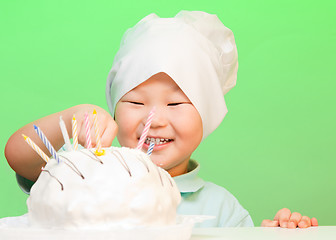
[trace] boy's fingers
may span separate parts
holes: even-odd
[[[91,143],[93,148],[96,147],[96,138],[95,129],[93,123],[91,123],[91,128],[90,135]]]
[[[318,222],[316,218],[314,218],[310,219],[309,217],[305,216],[303,216],[299,213],[295,212],[291,213],[290,209],[284,208],[280,210],[279,210],[275,216],[273,221],[269,220],[265,220],[263,221],[261,226],[266,227],[274,227],[275,223],[279,223],[280,227],[285,228],[294,228],[298,227],[301,228],[305,228],[313,226],[318,226]]]
[[[279,222],[277,221],[278,220],[274,221],[268,219],[266,219],[262,221],[261,226],[262,227],[277,227],[279,226]]]
[[[104,131],[101,138],[101,143],[103,147],[110,147],[112,144],[113,140],[115,137],[117,133],[118,127],[116,123],[112,119],[107,125],[107,126]]]
[[[291,228],[296,228],[301,220],[302,219],[302,215],[301,214],[297,212],[293,212],[290,217],[288,224],[288,226],[286,227]],[[305,218],[305,220],[304,223],[306,220]]]
[[[298,224],[298,227],[301,228],[306,228],[311,226],[311,221],[309,217],[305,216],[303,216],[301,220]]]
[[[282,208],[284,209],[279,210],[276,215],[274,219],[274,220],[278,220],[279,222],[280,227],[287,228],[289,219],[290,219],[291,213],[292,212],[288,209],[286,208]]]
[[[284,209],[280,209],[276,214],[274,218],[274,220],[280,220],[280,218],[284,218],[282,217],[287,216],[289,220],[290,214],[291,216],[291,211],[287,208],[282,208]]]
[[[312,218],[311,221],[311,226],[318,226],[318,222],[316,218]]]
[[[81,145],[85,147],[86,145],[85,129],[84,124],[81,124],[81,126],[78,126],[78,140]]]

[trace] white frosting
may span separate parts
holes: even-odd
[[[30,196],[27,201],[30,226],[49,228],[62,228],[66,229],[81,228],[101,228],[122,227],[127,228],[141,226],[162,226],[176,224],[176,209],[181,199],[180,193],[174,181],[166,171],[156,166],[145,153],[135,149],[110,147],[105,149],[105,155],[97,157],[93,154],[94,149],[85,149],[78,151],[63,152],[59,154],[61,161],[59,165],[55,159],[50,160],[31,189]],[[79,170],[74,170],[74,166]]]

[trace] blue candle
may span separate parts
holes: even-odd
[[[147,155],[150,156],[152,154],[153,150],[153,149],[155,145],[154,141],[151,141],[149,147],[147,151]]]
[[[40,128],[35,125],[34,124],[34,128],[36,132],[42,141],[45,145],[48,150],[52,155],[53,158],[57,160],[58,164],[59,162],[59,157],[56,151],[51,144],[47,138],[41,130]]]

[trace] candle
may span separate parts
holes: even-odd
[[[59,123],[62,134],[64,139],[65,144],[65,148],[67,152],[68,151],[72,150],[72,148],[69,136],[67,131],[66,126],[62,118],[62,116],[60,116],[60,120]]]
[[[93,115],[94,121],[94,125],[96,141],[96,149],[95,154],[99,156],[104,155],[104,151],[102,149],[100,136],[99,129],[97,121],[98,121],[97,118],[97,113],[95,109],[94,108]]]
[[[150,156],[152,154],[153,150],[153,149],[155,145],[154,141],[152,141],[151,140],[150,145],[147,151],[147,155]]]
[[[58,155],[56,151],[51,144],[47,138],[41,130],[40,128],[35,125],[34,124],[34,128],[36,132],[51,154],[54,159],[56,159],[59,164],[59,160],[60,162]]]
[[[34,149],[36,153],[37,152],[45,162],[48,162],[50,159],[35,143],[28,137],[23,134],[22,135],[24,138],[27,144]]]
[[[152,122],[155,111],[155,107],[153,107],[153,108],[150,112],[146,122],[145,126],[138,143],[137,148],[138,149],[142,149],[143,144],[146,138]]]
[[[86,148],[88,148],[88,149],[92,147],[90,133],[91,130],[89,121],[89,117],[87,113],[86,112],[84,117],[85,119],[86,135]]]
[[[75,117],[75,115],[73,115],[72,124],[72,128],[73,144],[74,150],[78,150],[78,136],[77,125],[77,121]]]

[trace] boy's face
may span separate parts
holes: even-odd
[[[120,144],[127,147],[136,148],[150,111],[155,106],[156,108],[153,120],[144,145],[142,150],[147,151],[151,139],[155,138],[155,144],[151,158],[154,163],[168,171],[171,176],[181,175],[187,171],[188,162],[192,153],[201,142],[203,131],[201,118],[198,112],[188,98],[171,78],[166,73],[158,73],[147,80],[123,96],[117,104],[115,114],[115,119],[119,128],[117,136]]]

